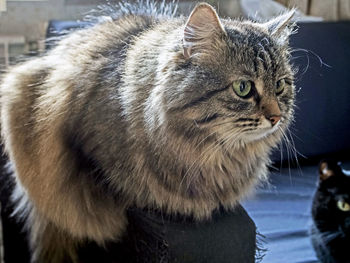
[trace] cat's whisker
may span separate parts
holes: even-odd
[[[298,156],[298,155],[304,157],[306,156],[302,155],[299,151],[298,152],[295,146],[295,142],[294,141],[293,136],[290,130],[289,131],[288,127],[286,131],[289,136],[291,143],[294,154],[295,162],[299,171],[300,174],[302,174],[302,170],[299,163]]]
[[[290,133],[289,129],[286,129],[286,131],[281,130],[284,140],[286,144],[288,156],[288,160],[289,170],[290,172],[290,162],[289,158],[291,156],[295,159],[290,161],[294,162],[299,170],[300,174],[302,174],[302,173],[298,159],[298,154],[300,153],[296,150],[294,140],[291,134]],[[289,152],[290,152],[290,156],[289,157]]]
[[[344,235],[345,234],[340,231],[333,232],[331,231],[319,232],[319,230],[317,234],[315,235],[319,236],[317,237],[323,240],[326,244],[330,243],[331,241],[339,237]]]
[[[305,54],[309,54],[309,53],[317,58],[320,63],[321,66],[323,66],[323,65],[329,68],[331,68],[331,66],[325,63],[320,56],[313,51],[311,50],[301,48],[297,48],[290,51],[292,52],[289,53],[293,53],[301,51],[307,53]]]
[[[284,141],[285,141],[288,152],[288,160],[290,160],[290,158],[293,154],[293,146],[290,141],[285,131],[281,129],[281,131]]]
[[[282,135],[282,142],[284,142],[286,147],[287,156],[288,168],[290,180],[292,180],[291,174],[290,159],[291,152],[290,151],[290,146],[289,141],[284,131],[281,127],[278,127]]]
[[[304,158],[308,158],[307,157],[298,151],[297,150],[295,147],[295,145],[293,137],[295,137],[300,140],[301,140],[300,138],[293,133],[289,127],[287,127],[288,134],[289,132],[290,134],[291,139],[293,142],[295,152],[296,150],[297,155],[298,155]]]
[[[286,143],[287,143],[292,155],[299,170],[302,174],[298,158],[298,154],[299,155],[304,157],[301,153],[297,151],[295,145],[293,137],[290,130],[287,127],[286,131],[281,131],[283,134],[283,138],[284,138]]]
[[[280,159],[281,157],[280,162],[280,171],[282,169],[283,155],[283,148],[284,150],[283,145],[283,138],[282,136],[282,141],[280,142],[278,146],[280,150]]]

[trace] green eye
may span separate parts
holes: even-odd
[[[253,83],[252,85],[252,81],[237,80],[232,83],[232,86],[234,91],[239,97],[246,98],[250,97],[252,89]]]
[[[285,79],[280,79],[282,80],[277,81],[276,86],[276,91],[275,89],[276,95],[277,95],[281,94],[284,90],[286,83]]]
[[[350,204],[344,201],[340,200],[337,202],[337,206],[340,210],[345,212],[350,211]]]

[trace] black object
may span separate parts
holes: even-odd
[[[350,212],[348,207],[350,202],[350,177],[346,175],[336,161],[332,160],[323,160],[320,164],[319,168],[320,174],[319,184],[312,203],[312,214],[313,224],[311,230],[311,236],[312,244],[320,261],[324,263],[350,263],[349,245],[350,243]]]
[[[182,217],[172,218],[168,218],[159,212],[149,212],[138,209],[129,210],[129,216],[130,228],[129,228],[131,247],[135,247],[135,262],[210,262],[215,263],[236,262],[244,263],[255,262],[256,240],[256,231],[255,224],[240,204],[233,211],[226,211],[222,209],[214,212],[211,220],[203,222],[196,222],[189,218],[187,219]]]
[[[1,217],[3,233],[4,259],[5,263],[15,263],[19,262],[24,263],[29,262],[29,252],[26,234],[23,229],[23,225],[16,220],[12,215],[13,211],[13,207],[11,204],[10,198],[14,185],[14,179],[10,175],[7,170],[6,165],[6,159],[2,156],[0,159],[0,191],[1,213]]]
[[[92,242],[83,244],[78,250],[80,262],[87,263],[101,262],[106,263],[203,263],[207,262],[214,263],[254,263],[257,249],[256,243],[256,229],[255,224],[240,204],[232,211],[219,210],[214,212],[212,220],[201,222],[196,222],[190,218],[176,217],[171,218],[163,215],[159,212],[149,211],[134,208],[128,211],[128,218],[129,224],[124,238],[118,243],[109,242],[103,248]],[[10,229],[15,233],[14,237],[5,236],[5,263],[29,262],[29,255],[25,237],[17,234],[22,225],[18,224]],[[14,244],[15,239],[20,244]]]
[[[185,218],[181,216],[170,217],[165,215],[158,211],[152,211],[134,208],[128,210],[128,224],[127,232],[121,243],[108,243],[105,248],[98,247],[95,243],[91,243],[80,249],[79,254],[82,262],[87,263],[103,262],[106,263],[159,263],[202,263],[206,262],[215,263],[251,263],[255,262],[256,251],[259,252],[256,246],[256,228],[254,223],[242,206],[238,205],[234,210],[228,211],[221,209],[214,212],[212,219],[202,222],[197,222],[190,218]]]

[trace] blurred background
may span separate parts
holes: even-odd
[[[73,21],[82,19],[86,13],[95,8],[99,4],[103,4],[107,1],[95,0],[0,0],[0,65],[3,67],[13,63],[16,57],[21,54],[33,52],[43,51],[45,46],[42,42],[45,38],[48,26],[50,21],[55,20]],[[256,0],[220,0],[218,1],[206,1],[216,7],[219,12],[220,16],[237,17],[254,17],[256,16],[264,18],[278,14],[281,10],[282,6],[291,7],[297,7],[300,12],[307,15],[316,17],[325,21],[334,21],[350,19],[350,2],[347,0],[281,0],[276,1]],[[179,0],[179,13],[188,14],[196,1],[185,1]]]
[[[221,0],[217,1],[205,1],[216,7],[221,17],[242,18],[251,18],[259,20],[267,20],[290,8],[297,8],[295,19],[297,21],[298,33],[291,36],[290,43],[292,50],[292,63],[299,69],[296,78],[297,98],[295,120],[284,141],[272,157],[274,162],[271,168],[272,173],[270,183],[259,189],[255,196],[244,202],[244,206],[254,220],[260,232],[265,236],[263,244],[265,251],[264,263],[297,263],[318,262],[309,240],[309,230],[311,219],[310,213],[312,197],[316,189],[317,175],[317,164],[321,158],[330,157],[343,162],[343,167],[350,170],[350,21],[350,0]],[[83,21],[84,16],[98,5],[106,3],[105,1],[91,0],[0,0],[0,74],[22,58],[40,55],[46,50],[45,39],[57,35],[66,30],[81,26],[77,21]],[[3,208],[2,213],[4,238],[5,262],[22,262],[27,257],[25,237],[19,234],[21,228],[7,216],[12,212]],[[197,2],[179,0],[178,5],[178,14],[188,15]],[[3,206],[8,200],[8,192],[4,191],[0,193]],[[0,237],[0,258],[2,249]]]

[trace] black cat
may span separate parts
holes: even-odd
[[[333,161],[322,161],[319,166],[319,177],[318,188],[313,199],[312,210],[313,225],[311,231],[311,238],[313,246],[319,259],[323,263],[350,263],[350,176],[346,175],[345,173],[337,163]]]

